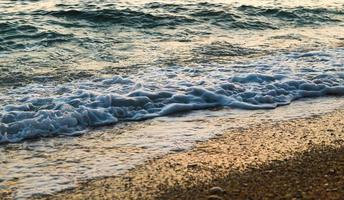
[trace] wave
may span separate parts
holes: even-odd
[[[113,124],[124,121],[136,121],[188,111],[218,107],[224,107],[246,109],[271,109],[289,104],[295,100],[305,98],[312,98],[333,95],[344,95],[343,48],[326,52],[317,52],[295,53],[268,57],[253,63],[223,67],[215,66],[206,66],[198,69],[183,67],[177,67],[160,71],[156,69],[149,69],[141,75],[135,75],[131,78],[117,76],[107,79],[96,79],[88,81],[82,81],[61,85],[57,87],[52,86],[31,85],[11,92],[18,100],[17,104],[3,105],[0,115],[0,143],[15,142],[30,138],[79,134],[91,127]],[[295,65],[300,68],[295,70]],[[313,68],[316,62],[317,67]]]
[[[331,95],[344,95],[344,86],[337,86],[333,84],[328,84],[331,77],[319,78],[310,81],[304,80],[290,80],[286,77],[278,75],[250,74],[242,77],[233,77],[226,83],[219,84],[216,88],[189,87],[184,93],[175,93],[163,90],[156,92],[141,90],[134,91],[126,95],[120,95],[115,93],[103,94],[95,94],[91,91],[79,90],[70,96],[63,96],[54,99],[50,98],[40,98],[27,100],[24,104],[18,105],[8,105],[3,108],[5,112],[1,115],[0,136],[0,142],[18,142],[24,139],[42,137],[61,135],[72,135],[84,130],[88,127],[101,126],[112,124],[122,121],[137,121],[186,111],[219,107],[226,107],[246,109],[272,109],[280,106],[287,105],[294,100],[307,97],[317,97]],[[262,86],[260,91],[247,91],[241,84],[266,83]],[[102,82],[113,82],[110,84],[120,84],[124,79],[120,77],[115,77]]]
[[[148,13],[133,10],[129,9],[103,9],[99,10],[65,10],[45,12],[44,15],[50,15],[55,17],[64,18],[70,20],[86,20],[92,23],[97,24],[110,24],[121,25],[130,27],[143,28],[151,28],[163,26],[176,26],[176,25],[192,23],[195,20],[185,17],[181,16],[163,15],[156,15]]]
[[[88,36],[84,33],[91,33],[94,35],[102,35],[98,33],[104,33],[109,34],[108,30],[115,27],[112,38],[124,36],[118,39],[127,41],[130,35],[135,35],[146,34],[142,38],[146,36],[156,38],[160,38],[179,41],[192,41],[192,39],[204,34],[206,29],[207,34],[212,34],[220,28],[227,31],[238,30],[259,30],[280,29],[293,26],[300,27],[314,25],[324,25],[332,23],[343,24],[344,16],[344,10],[341,8],[319,8],[301,7],[289,8],[262,6],[243,5],[239,6],[227,4],[213,3],[189,3],[185,4],[169,3],[161,3],[157,2],[140,5],[121,6],[121,3],[94,4],[88,2],[74,5],[62,4],[57,4],[53,7],[46,10],[38,9],[9,13],[4,12],[0,14],[4,22],[0,22],[0,51],[7,51],[7,52],[42,46],[45,47],[60,43],[69,42],[69,44],[85,44]],[[181,40],[181,36],[186,29],[187,31]],[[115,34],[119,31],[128,34]]]
[[[50,46],[55,43],[68,42],[72,39],[72,34],[64,34],[53,31],[47,30],[43,30],[32,25],[14,22],[7,22],[5,23],[0,23],[0,51],[7,51],[20,50],[28,48],[37,46],[41,46],[45,47]]]
[[[52,16],[69,20],[85,20],[91,23],[91,25],[119,25],[138,28],[147,28],[166,27],[173,28],[184,25],[200,25],[207,23],[227,29],[229,28],[246,29],[276,29],[281,27],[294,25],[297,26],[303,26],[313,24],[342,22],[344,11],[337,8],[313,8],[303,7],[289,8],[263,7],[246,5],[242,5],[237,7],[225,4],[206,3],[184,4],[172,4],[155,2],[146,4],[141,7],[119,9],[113,4],[100,7],[102,8],[95,9],[89,5],[83,8],[72,6],[65,6],[62,10],[48,11],[38,10],[31,14],[35,15]]]
[[[245,14],[245,15],[259,17],[259,16],[268,18],[282,20],[280,21],[292,22],[298,25],[316,24],[322,22],[341,22],[344,15],[344,11],[334,8],[309,8],[305,7],[287,8],[269,8],[250,6],[244,5],[237,8],[237,9]]]

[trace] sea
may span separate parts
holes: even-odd
[[[9,192],[14,199],[25,199],[39,195],[47,195],[72,188],[85,181],[110,176],[119,176],[153,158],[190,149],[197,143],[220,135],[232,128],[243,128],[254,124],[316,116],[344,107],[344,0],[291,0],[287,1],[279,0],[169,0],[0,0],[0,193]]]

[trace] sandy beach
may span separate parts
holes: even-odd
[[[263,123],[255,124],[245,129],[239,128],[228,130],[223,135],[205,142],[200,142],[190,151],[171,154],[160,158],[153,159],[121,176],[98,179],[79,184],[76,188],[47,196],[35,196],[31,199],[340,199],[344,194],[343,184],[344,180],[344,110],[338,110],[319,116],[314,116],[303,119],[296,119],[271,123]],[[3,193],[0,198],[4,199],[9,198],[10,194]]]
[[[36,0],[24,1],[0,0],[0,200],[55,199],[217,199],[344,199],[344,42],[344,0],[313,1],[239,0],[174,0],[103,0],[99,1],[85,0]]]

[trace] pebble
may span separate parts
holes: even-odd
[[[221,187],[213,187],[209,190],[209,194],[212,195],[216,195],[214,194],[218,195],[221,195],[225,193],[225,189],[224,191]]]
[[[334,169],[330,169],[328,173],[331,175],[337,174],[336,173],[336,171]]]
[[[208,200],[225,200],[223,198],[216,195],[210,195],[209,197],[208,195]]]
[[[188,168],[194,168],[198,166],[198,164],[194,163],[190,163],[192,164],[188,164],[187,167]]]

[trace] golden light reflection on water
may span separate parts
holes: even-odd
[[[340,37],[339,33],[344,32],[344,27],[336,26],[327,26],[323,27],[317,27],[291,28],[279,30],[245,31],[243,30],[239,32],[231,32],[218,30],[217,35],[212,35],[209,37],[200,37],[194,40],[190,46],[190,42],[167,41],[159,42],[159,44],[133,44],[133,46],[141,46],[130,53],[133,55],[126,59],[113,64],[107,62],[107,66],[120,67],[126,67],[132,63],[140,63],[141,65],[158,64],[157,60],[171,60],[171,64],[184,65],[193,65],[196,63],[202,63],[201,61],[207,62],[226,63],[229,61],[241,61],[270,54],[271,52],[284,51],[295,51],[299,49],[308,50],[313,50],[319,48],[333,48],[343,45],[344,37]],[[256,49],[260,52],[249,57],[240,55],[238,56],[233,55],[229,56],[203,55],[198,53],[194,48],[197,47],[202,47],[220,41],[246,48]]]
[[[169,65],[191,65],[195,66],[208,62],[216,62],[222,64],[229,62],[263,56],[277,50],[282,51],[291,51],[301,49],[307,50],[322,47],[334,47],[344,44],[340,33],[344,32],[343,25],[331,25],[297,27],[289,27],[276,30],[271,29],[261,30],[236,30],[224,29],[212,26],[210,31],[208,27],[193,27],[198,33],[193,35],[183,26],[172,29],[165,29],[161,32],[166,35],[177,36],[166,40],[165,36],[159,36],[145,39],[140,31],[132,31],[128,29],[123,30],[119,27],[111,27],[94,32],[92,28],[81,29],[77,27],[62,28],[54,23],[45,27],[46,22],[38,23],[44,31],[48,30],[71,36],[75,38],[98,38],[97,43],[88,42],[86,47],[74,42],[57,44],[53,48],[45,47],[37,50],[13,52],[10,56],[5,56],[0,59],[0,65],[5,67],[9,63],[15,63],[28,55],[32,57],[30,62],[18,63],[22,71],[29,72],[31,77],[50,75],[59,79],[60,74],[83,71],[89,74],[96,74],[100,75],[111,74],[120,68],[137,68],[152,65],[160,66]],[[121,9],[129,8],[134,10],[143,9],[145,4],[157,2],[153,0],[120,1],[115,4],[111,1],[81,1],[77,0],[65,1],[48,0],[46,1],[4,1],[2,11],[10,13],[17,13],[43,10],[57,10],[57,4],[66,5],[65,9],[76,9],[75,6],[84,5],[105,5],[109,3],[109,7],[115,5]],[[342,8],[344,3],[338,0],[320,1],[309,0],[305,1],[285,1],[267,0],[263,1],[239,0],[215,0],[207,3],[221,3],[230,7],[234,6],[247,5],[278,8],[299,7],[322,8],[335,7]],[[236,45],[245,48],[253,48],[261,51],[248,56],[241,56],[209,55],[200,53],[198,49],[217,42]],[[193,4],[207,1],[157,1],[169,4]],[[114,35],[126,40],[109,42],[108,47],[96,46],[102,41],[112,41]],[[40,19],[33,19],[27,18],[27,24]],[[177,35],[185,33],[185,38]],[[217,48],[227,48],[221,45]],[[60,55],[65,56],[61,61]],[[106,5],[100,9],[107,9]],[[96,10],[98,7],[90,7]],[[51,55],[56,49],[57,52]],[[77,60],[73,60],[77,55]],[[91,49],[91,53],[87,52]]]
[[[29,196],[36,192],[42,193],[47,192],[49,193],[71,187],[85,179],[122,174],[136,165],[143,163],[146,159],[163,155],[170,152],[177,152],[191,148],[196,142],[203,141],[222,133],[230,128],[244,128],[251,124],[291,119],[310,116],[330,111],[343,106],[344,102],[339,97],[330,99],[302,101],[293,103],[288,107],[280,107],[274,110],[259,110],[255,111],[239,110],[222,110],[218,112],[200,111],[176,117],[165,117],[145,122],[128,125],[124,124],[116,127],[111,127],[95,130],[81,137],[71,137],[49,138],[4,146],[0,146],[0,158],[2,158],[0,176],[3,180],[0,184],[0,194],[8,190],[15,191],[14,196],[16,198]]]
[[[224,30],[219,28],[212,30],[211,34],[198,35],[190,40],[157,40],[144,39],[135,41],[112,43],[111,50],[107,52],[111,55],[117,55],[107,61],[98,58],[105,53],[89,46],[92,51],[92,55],[83,56],[75,62],[69,64],[67,60],[58,60],[52,68],[48,59],[44,60],[45,65],[38,67],[38,61],[44,58],[50,58],[48,54],[51,49],[47,48],[31,53],[34,57],[32,63],[24,62],[21,71],[30,72],[30,76],[69,76],[64,74],[64,70],[89,72],[93,74],[109,76],[119,73],[121,68],[125,73],[136,68],[152,65],[200,65],[204,63],[212,63],[225,64],[229,62],[249,60],[277,52],[303,51],[344,46],[344,25],[337,24],[319,26],[289,27],[278,30]],[[197,121],[193,124],[181,122],[173,124],[169,122],[163,125],[157,120],[151,125],[144,126],[134,130],[128,130],[121,136],[114,134],[113,130],[106,132],[99,131],[90,135],[78,138],[67,138],[49,139],[38,141],[33,144],[28,143],[8,145],[8,152],[1,152],[0,156],[5,162],[0,163],[0,177],[10,177],[3,185],[7,187],[14,188],[21,184],[30,185],[31,180],[40,177],[29,174],[52,175],[52,181],[62,173],[68,178],[72,177],[74,172],[81,177],[85,176],[85,171],[89,171],[95,175],[108,175],[104,172],[113,171],[119,172],[131,167],[131,161],[140,162],[142,158],[160,154],[167,140],[178,140],[183,131],[188,130],[191,137],[199,138],[201,134],[199,127],[204,127],[203,136],[208,137],[210,127],[215,129],[212,123],[207,124]],[[330,6],[339,8],[343,7],[343,1],[334,0],[324,1],[279,1],[241,0],[236,1],[214,0],[209,3],[220,3],[237,6],[243,5],[284,7],[282,8],[308,6],[313,8]],[[3,12],[22,12],[32,10],[56,10],[56,2],[68,4],[79,4],[80,0],[63,1],[47,0],[31,2],[17,1],[3,1],[16,6],[8,6],[1,2]],[[214,55],[207,51],[206,46],[219,42],[216,51],[227,47],[222,45],[230,44],[256,50],[251,56],[233,55]],[[96,37],[90,31],[77,28],[59,29],[59,27],[51,27],[52,30],[57,30],[64,34],[72,34],[79,37]],[[99,31],[97,36],[107,41],[108,33],[114,32],[119,35],[130,38],[135,37],[133,33],[127,33],[114,26],[103,32]],[[120,1],[118,6],[124,8],[129,5],[135,5],[137,10],[147,3],[157,2],[153,0]],[[29,52],[14,52],[11,57],[5,56],[1,57],[0,64],[5,65],[23,57]],[[76,49],[80,47],[62,43],[55,46],[60,50],[67,49]],[[160,140],[161,149],[152,146],[147,149],[144,145],[154,140]],[[165,30],[165,34],[175,34],[186,30],[183,26],[181,29]],[[191,4],[205,1],[173,1],[172,3],[185,4]],[[96,1],[82,1],[84,5],[90,2],[96,5]],[[24,182],[16,177],[27,178]],[[151,132],[155,132],[156,138],[152,137]],[[175,134],[175,139],[171,134],[171,129]],[[172,1],[159,1],[169,3]]]

